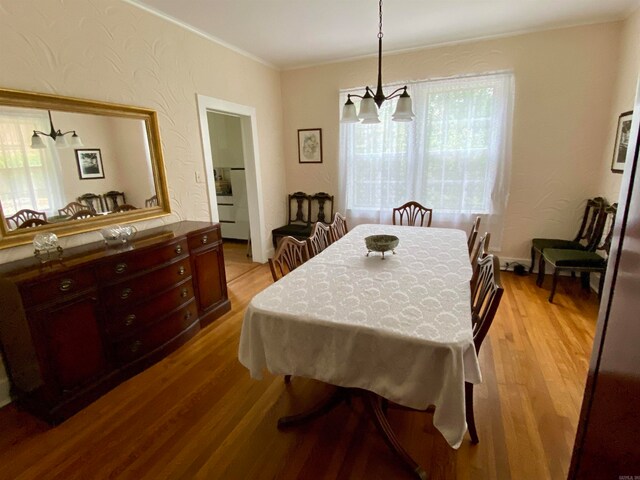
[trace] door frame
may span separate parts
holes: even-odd
[[[268,257],[268,243],[265,239],[264,233],[266,229],[264,221],[263,196],[258,143],[256,108],[215,98],[197,94],[197,102],[201,136],[205,167],[205,174],[211,222],[219,222],[219,215],[217,206],[215,184],[213,173],[213,161],[211,147],[207,112],[213,112],[238,116],[241,121],[244,163],[246,176],[247,190],[247,200],[249,208],[250,237],[254,262],[265,263]]]

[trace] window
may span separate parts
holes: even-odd
[[[467,221],[470,216],[479,215],[493,216],[494,223],[499,220],[506,203],[511,131],[513,75],[509,73],[496,74],[412,83],[410,89],[416,119],[410,123],[393,122],[391,118],[396,102],[385,102],[380,110],[380,124],[342,124],[340,132],[340,162],[343,183],[341,187],[342,203],[355,222],[390,220],[391,210],[409,200],[415,200],[437,211],[434,222],[439,216],[444,227]],[[341,103],[345,102],[347,93],[361,93],[359,89],[341,91]]]
[[[5,215],[9,216],[22,209],[26,208],[45,212],[50,216],[55,213],[60,204],[60,189],[57,170],[57,154],[53,148],[39,149],[30,149],[30,141],[33,130],[49,131],[48,113],[7,107],[0,110],[0,199]]]

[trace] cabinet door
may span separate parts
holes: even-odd
[[[216,306],[227,298],[226,281],[223,253],[221,244],[219,244],[203,250],[197,251],[192,254],[196,291],[199,307],[199,314],[201,315]]]
[[[69,390],[88,383],[102,374],[107,368],[107,363],[101,339],[97,311],[97,299],[91,295],[87,295],[74,300],[53,306],[46,310],[38,312],[32,317],[36,323],[41,335],[42,349],[44,353],[43,364],[43,370],[47,372],[46,376],[62,391]]]

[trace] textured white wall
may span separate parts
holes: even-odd
[[[286,195],[282,143],[282,118],[280,72],[234,52],[122,1],[116,0],[3,0],[0,4],[0,87],[55,94],[151,108],[158,112],[173,215],[164,221],[180,219],[206,220],[210,217],[205,183],[195,183],[195,170],[205,174],[196,101],[197,93],[256,108],[265,220],[264,243],[270,244],[270,231],[281,224],[286,216],[283,199]],[[28,246],[0,250],[0,263],[32,254],[32,247]],[[63,238],[63,246],[99,240],[99,233]],[[0,364],[0,403],[6,396],[6,378]],[[139,227],[155,225],[159,221],[143,222]]]
[[[517,36],[427,49],[384,57],[383,62],[383,81],[390,83],[510,69],[515,73],[516,95],[514,115],[512,176],[501,256],[505,258],[529,258],[530,239],[538,236],[568,238],[575,234],[585,199],[599,193],[597,173],[601,170],[603,148],[609,137],[610,107],[618,64],[622,22],[547,31]],[[363,59],[283,72],[284,142],[288,191],[325,191],[338,194],[339,89],[373,84],[376,79],[376,58]],[[322,127],[324,164],[298,164],[296,129]],[[437,211],[433,219],[437,224]]]
[[[622,174],[611,172],[611,165],[614,149],[618,119],[620,114],[627,111],[633,110],[637,84],[640,72],[640,8],[623,23],[618,61],[617,76],[615,83],[614,95],[610,106],[607,129],[608,139],[604,146],[603,160],[597,176],[600,181],[596,191],[612,203],[618,200]]]

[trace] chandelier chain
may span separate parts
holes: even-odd
[[[382,26],[382,0],[379,0],[379,29],[378,38],[382,38],[383,37]]]

